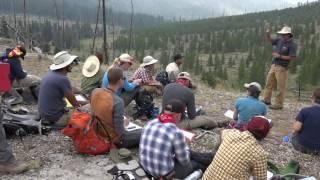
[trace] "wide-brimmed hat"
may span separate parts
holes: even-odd
[[[133,61],[133,57],[128,54],[124,53],[126,54],[122,54],[119,56],[119,60],[122,62],[127,62],[132,64],[133,63],[132,59]]]
[[[182,72],[178,74],[178,78],[176,79],[186,79],[190,81],[192,81],[191,76],[188,72]]]
[[[244,86],[246,88],[250,88],[248,87],[253,86],[256,87],[261,93],[262,89],[262,88],[260,84],[256,82],[252,82],[250,83],[245,83]]]
[[[122,148],[118,149],[114,148],[110,150],[110,156],[112,160],[116,163],[119,163],[128,161],[132,159],[132,155],[131,151],[125,148]]]
[[[53,57],[53,63],[54,64],[50,65],[50,70],[56,70],[61,69],[71,64],[74,60],[78,58],[78,56],[72,55],[70,54],[66,51],[62,51],[58,53]]]
[[[292,34],[292,31],[290,27],[286,26],[284,26],[281,30],[276,33],[279,34]]]
[[[144,67],[145,66],[154,64],[158,62],[158,60],[153,58],[152,56],[147,56],[143,58],[143,62],[140,66],[140,67]]]
[[[92,77],[98,73],[100,67],[100,63],[99,59],[95,56],[91,55],[93,56],[89,56],[86,60],[83,66],[82,70],[82,74],[86,77]]]

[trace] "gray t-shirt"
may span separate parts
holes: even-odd
[[[274,47],[273,53],[274,52],[276,52],[283,56],[287,56],[296,57],[297,46],[296,43],[294,43],[293,39],[288,40],[290,41],[285,42],[280,38],[274,38],[276,39],[272,39],[272,44]],[[272,64],[280,65],[284,67],[288,67],[290,62],[291,61],[281,59],[279,58],[273,58]]]
[[[192,90],[182,85],[176,83],[172,83],[165,86],[163,93],[162,103],[162,107],[171,99],[177,99],[183,102],[187,108],[188,117],[189,119],[193,119],[196,117],[195,98],[194,94],[193,94]]]
[[[39,97],[38,104],[38,108],[40,115],[48,120],[53,122],[58,121],[60,117],[64,114],[65,110],[64,109],[66,105],[64,98],[67,92],[72,90],[72,88],[70,82],[67,77],[59,72],[51,71],[50,70],[43,78],[40,85]]]

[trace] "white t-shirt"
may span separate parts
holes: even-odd
[[[180,72],[178,65],[174,62],[173,62],[169,64],[168,64],[166,68],[166,72],[168,73],[169,79],[171,81],[175,81],[177,79],[178,75]]]

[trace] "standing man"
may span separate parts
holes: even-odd
[[[287,79],[288,77],[288,68],[290,61],[296,59],[296,54],[297,46],[293,39],[293,35],[290,27],[284,26],[281,31],[277,32],[282,37],[272,39],[270,35],[270,31],[269,27],[266,31],[266,37],[267,41],[271,43],[273,47],[274,45],[272,56],[273,58],[272,65],[268,73],[267,78],[263,102],[268,105],[270,105],[270,109],[279,110],[283,108],[284,99]],[[274,105],[271,105],[272,89],[276,86],[277,87],[278,93],[276,97],[276,101]]]
[[[176,54],[174,57],[174,62],[171,62],[171,63],[167,65],[166,70],[167,73],[169,78],[170,82],[175,82],[177,80],[178,76],[179,72],[180,74],[180,68],[179,70],[180,65],[184,62],[183,61],[184,56],[180,54]]]

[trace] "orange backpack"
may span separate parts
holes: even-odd
[[[62,133],[66,136],[72,137],[71,138],[76,151],[82,154],[84,154],[97,155],[106,153],[110,151],[111,145],[110,141],[107,140],[102,138],[97,135],[93,128],[95,124],[98,120],[88,113],[75,111],[72,115],[68,123],[67,127],[65,127],[62,131]]]

